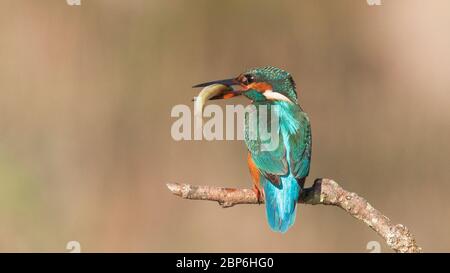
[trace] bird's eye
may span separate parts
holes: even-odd
[[[252,75],[247,75],[249,74],[245,75],[244,76],[242,80],[242,82],[246,85],[250,84],[254,82],[255,82],[255,77]]]

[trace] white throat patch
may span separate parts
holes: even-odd
[[[282,94],[277,92],[273,92],[273,90],[267,90],[263,92],[263,95],[269,100],[286,101],[284,102],[294,103],[291,100]]]

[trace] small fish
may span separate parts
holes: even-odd
[[[194,98],[194,115],[196,119],[198,119],[202,120],[202,112],[207,100],[221,95],[225,93],[226,92],[231,90],[230,87],[222,84],[213,84],[205,87],[201,90],[197,97]]]

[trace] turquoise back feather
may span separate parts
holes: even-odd
[[[294,224],[296,216],[296,206],[301,190],[301,185],[298,183],[307,176],[309,172],[311,149],[311,133],[309,120],[298,104],[277,101],[275,102],[254,103],[258,112],[259,105],[277,106],[276,114],[279,121],[279,127],[277,133],[279,136],[279,143],[275,150],[267,151],[261,150],[261,144],[265,142],[259,138],[253,139],[248,139],[248,131],[252,129],[247,116],[245,125],[246,133],[246,143],[255,164],[261,173],[260,182],[264,189],[266,206],[266,213],[269,225],[272,230],[284,233]],[[271,119],[263,120],[258,117],[258,122],[269,122]]]

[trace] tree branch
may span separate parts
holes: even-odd
[[[374,208],[363,198],[359,196],[355,193],[346,191],[337,183],[330,179],[317,179],[311,188],[304,189],[299,199],[299,203],[314,205],[330,205],[339,207],[344,210],[355,218],[362,221],[376,232],[385,240],[387,245],[396,252],[405,253],[415,253],[423,251],[417,244],[414,237],[405,226],[398,224],[393,224],[390,219]],[[253,190],[247,189],[238,189],[207,186],[197,186],[186,184],[173,184],[171,183],[166,185],[172,193],[185,199],[217,201],[221,206],[225,208],[240,204],[258,204],[257,196]]]

